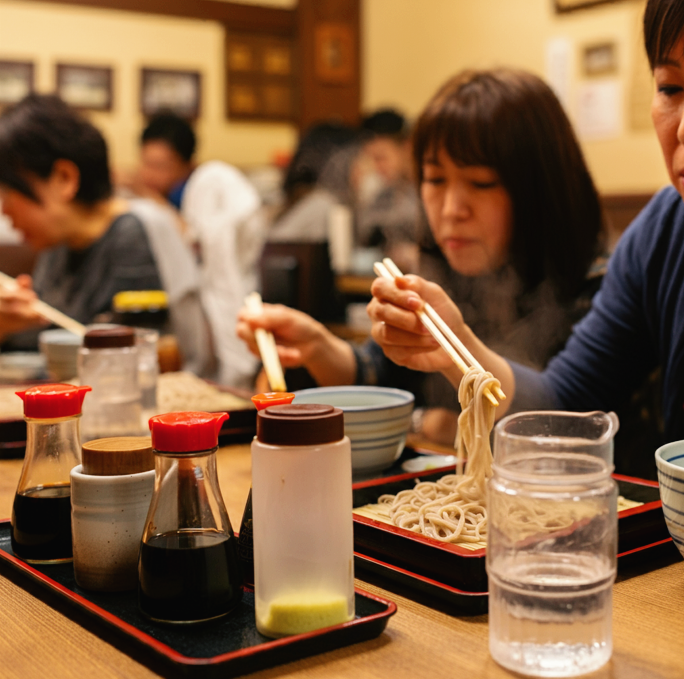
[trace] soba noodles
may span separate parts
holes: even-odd
[[[414,489],[402,491],[396,495],[382,495],[377,502],[389,506],[389,515],[395,525],[442,541],[454,543],[485,543],[487,534],[487,513],[485,504],[486,480],[492,476],[492,456],[490,444],[490,434],[495,420],[495,407],[484,396],[484,390],[500,384],[490,373],[472,367],[463,377],[459,389],[459,400],[462,410],[459,416],[456,444],[458,464],[456,474],[445,476],[435,482],[419,482]],[[463,473],[463,461],[466,457],[468,461],[467,468]]]

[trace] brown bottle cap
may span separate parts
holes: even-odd
[[[257,413],[257,438],[260,442],[273,445],[315,445],[329,443],[341,440],[344,436],[344,427],[343,410],[327,405],[309,404],[291,404],[272,406]]]
[[[83,473],[93,475],[125,475],[153,470],[155,465],[151,437],[115,437],[92,440],[82,445],[82,457]]]
[[[135,332],[133,328],[126,326],[113,326],[104,328],[97,328],[87,331],[83,340],[83,346],[86,348],[96,349],[130,347],[135,345]]]

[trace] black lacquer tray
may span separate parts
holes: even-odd
[[[385,575],[395,582],[398,576],[391,569],[395,568],[459,591],[473,593],[487,592],[487,577],[485,569],[485,549],[469,550],[461,546],[444,543],[392,525],[354,514],[354,549],[358,554],[376,560],[373,569],[376,576],[382,569],[377,564],[386,564]],[[645,503],[639,506],[618,512],[618,554],[631,553],[630,563],[646,555],[645,547],[668,540],[669,536],[662,511],[657,482],[618,475],[614,475],[621,495],[628,499]],[[427,472],[411,473],[354,483],[354,507],[375,503],[381,494],[395,494],[401,490],[412,488],[417,481],[433,481],[448,473],[453,473],[453,466]],[[416,581],[416,590],[424,587]]]
[[[424,576],[360,553],[355,553],[355,574],[358,578],[430,607],[455,616],[468,616],[486,614],[488,607],[488,592],[470,592],[458,589]]]
[[[356,589],[356,618],[349,622],[313,632],[272,640],[261,635],[256,629],[254,615],[254,593],[247,589],[238,609],[224,618],[193,626],[161,625],[148,620],[138,611],[136,592],[99,593],[82,590],[75,583],[72,564],[40,566],[27,564],[14,556],[11,549],[9,521],[0,521],[0,572],[24,588],[155,671],[169,677],[226,678],[239,676],[377,637],[383,632],[389,619],[396,611],[396,604]]]

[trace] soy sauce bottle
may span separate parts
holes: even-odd
[[[44,564],[72,561],[72,548],[70,470],[80,463],[81,451],[79,424],[83,399],[91,388],[87,386],[77,387],[65,384],[51,384],[32,387],[16,394],[24,401],[24,412],[27,425],[27,441],[24,462],[12,509],[11,546],[16,556],[30,563]]]
[[[253,537],[252,495],[251,487],[244,509],[238,536],[238,551],[242,566],[244,584],[249,587],[254,587],[254,560]],[[291,404],[296,395],[288,392],[268,392],[255,395],[251,399],[258,411],[264,410],[270,406]]]
[[[143,614],[157,622],[192,623],[206,621],[226,615],[238,605],[242,597],[242,576],[235,538],[219,487],[216,470],[216,453],[221,425],[228,417],[227,413],[183,412],[160,415],[149,419],[155,458],[155,487],[143,534],[138,566],[139,586],[139,605]]]

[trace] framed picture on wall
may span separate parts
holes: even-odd
[[[185,118],[192,119],[198,118],[200,114],[201,90],[201,73],[196,71],[170,70],[143,68],[141,72],[141,109],[144,115],[151,116],[163,111],[172,112]]]
[[[112,68],[58,63],[56,67],[57,93],[65,102],[76,108],[103,111],[111,111],[113,102],[112,84],[113,76]]]
[[[0,60],[0,105],[16,103],[34,90],[34,66],[32,62],[12,61],[8,61]]]
[[[315,46],[315,72],[319,82],[335,84],[345,84],[353,81],[355,70],[355,53],[356,49],[353,28],[341,22],[323,22],[316,25],[314,38]]]
[[[295,118],[296,98],[295,56],[296,46],[292,38],[265,34],[248,33],[229,30],[226,37],[226,100],[228,117],[233,119],[259,121],[291,121]]]

